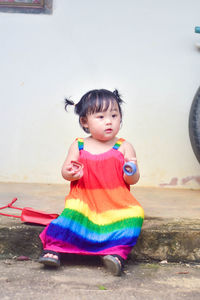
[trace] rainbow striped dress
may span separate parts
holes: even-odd
[[[80,152],[79,161],[84,164],[84,174],[82,178],[77,181],[71,182],[70,194],[66,197],[65,207],[60,216],[49,224],[40,235],[44,249],[52,250],[63,253],[74,253],[86,255],[98,255],[117,254],[126,259],[131,249],[136,243],[141,230],[144,216],[143,210],[141,206],[130,192],[130,187],[124,182],[122,169],[124,162],[124,156],[118,149],[125,139],[119,139],[115,145],[107,152],[100,154],[92,154],[84,149],[84,139],[78,139],[79,154]]]

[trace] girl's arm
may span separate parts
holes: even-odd
[[[83,170],[82,168],[77,171],[77,169],[72,162],[73,161],[78,161],[79,155],[79,151],[77,141],[74,141],[70,147],[66,158],[62,167],[61,173],[62,173],[63,178],[69,181],[74,181],[80,179],[83,175]]]
[[[124,152],[125,162],[131,161],[132,162],[136,165],[137,170],[136,171],[133,175],[129,176],[124,173],[124,176],[123,176],[126,183],[130,185],[135,184],[137,183],[140,177],[139,169],[138,166],[137,162],[136,153],[133,147],[130,143],[126,142],[123,143],[124,147],[123,152]]]

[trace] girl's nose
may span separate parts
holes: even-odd
[[[109,118],[106,119],[106,124],[111,124],[111,119]]]

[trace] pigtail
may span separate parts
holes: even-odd
[[[75,106],[75,103],[73,101],[66,98],[64,99],[65,103],[65,110],[67,111],[68,104],[69,105]]]
[[[116,88],[113,92],[114,95],[118,103],[120,104],[124,102],[121,98],[121,96]]]

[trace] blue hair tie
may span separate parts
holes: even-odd
[[[126,162],[123,167],[123,170],[126,175],[131,176],[135,174],[137,170],[137,168],[135,164],[136,163],[130,162]],[[126,169],[127,167],[131,168],[131,171],[129,171]]]

